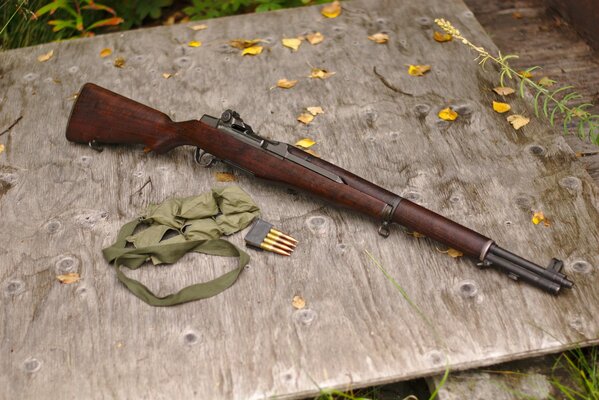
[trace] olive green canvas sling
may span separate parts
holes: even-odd
[[[104,258],[115,266],[118,279],[135,295],[152,306],[169,306],[214,296],[231,286],[237,279],[249,261],[249,255],[231,243],[219,237],[226,235],[230,235],[248,226],[259,215],[260,210],[247,193],[237,186],[226,186],[194,197],[170,199],[160,204],[150,206],[144,215],[125,224],[119,231],[116,242],[103,250]],[[126,276],[121,268],[137,269],[150,259],[154,265],[174,263],[190,251],[212,255],[238,258],[238,267],[211,281],[188,286],[175,293],[159,298],[140,282]],[[147,225],[145,229],[138,232],[135,230],[142,225]]]

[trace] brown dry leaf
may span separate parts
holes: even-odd
[[[443,33],[436,31],[434,31],[433,37],[435,41],[440,42],[447,42],[452,40],[452,35],[451,35],[447,33]]]
[[[453,258],[463,257],[463,253],[460,251],[452,248],[449,248],[446,254]]]
[[[295,146],[300,147],[304,149],[308,149],[313,146],[316,142],[309,138],[304,138],[295,143]]]
[[[513,128],[517,130],[526,125],[530,122],[530,119],[521,115],[517,114],[515,114],[507,117],[507,121],[511,123],[513,127]]]
[[[164,79],[168,79],[173,75],[170,73],[163,73],[162,76]]]
[[[302,309],[306,306],[306,302],[301,296],[297,296],[297,295],[293,297],[292,302],[292,306],[296,309]]]
[[[53,57],[54,51],[52,50],[51,49],[48,53],[38,56],[37,59],[40,62],[45,62],[49,60]]]
[[[285,79],[281,79],[277,81],[277,85],[276,86],[280,88],[287,89],[293,88],[298,82],[298,80],[291,80]]]
[[[533,76],[534,75],[530,72],[525,70],[520,70],[522,71],[518,71],[518,74],[525,78],[532,78]]]
[[[319,114],[324,114],[324,110],[320,106],[316,106],[314,107],[307,107],[307,110],[314,116],[318,115]]]
[[[493,88],[493,91],[500,95],[505,96],[512,94],[515,92],[515,89],[509,87],[499,86],[501,87],[497,87]]]
[[[306,38],[311,45],[315,45],[320,43],[324,40],[324,36],[319,32],[314,32],[316,33],[313,33],[306,35]]]
[[[114,61],[114,66],[118,68],[123,68],[125,64],[125,59],[121,57],[117,57]]]
[[[78,282],[81,279],[79,274],[77,273],[66,273],[68,274],[63,274],[56,277],[59,282],[63,284],[70,284]]]
[[[190,47],[197,48],[195,47],[200,47],[202,44],[202,42],[200,41],[190,41],[189,43],[188,41],[188,46]]]
[[[380,44],[384,44],[388,42],[389,38],[388,34],[384,33],[378,33],[368,36],[368,39],[373,41],[376,43]]]
[[[5,147],[5,145],[4,144],[0,144],[0,155],[3,151],[4,153]]]
[[[253,46],[263,41],[261,40],[263,39],[254,39],[250,40],[244,39],[236,39],[229,41],[229,45],[235,48],[242,50]]]
[[[509,104],[500,102],[493,101],[492,104],[493,110],[499,113],[504,113],[510,110],[511,108],[511,106]]]
[[[409,65],[408,72],[409,75],[414,76],[422,76],[431,69],[431,66],[427,65]]]
[[[263,48],[264,47],[257,45],[252,46],[244,49],[243,48],[242,55],[258,55],[262,52]]]
[[[112,54],[112,50],[109,48],[105,48],[101,50],[99,54],[101,58],[104,58],[110,56]]]
[[[438,117],[444,120],[449,121],[454,121],[458,116],[457,112],[456,112],[449,107],[445,108],[438,112]]]
[[[543,212],[541,211],[536,211],[538,212],[534,212],[531,220],[533,224],[537,225],[540,223],[545,221],[546,219]],[[544,225],[548,225],[548,222],[547,224]]]
[[[335,74],[335,72],[330,72],[326,70],[317,68],[312,68],[311,73],[308,77],[313,78],[326,79]]]
[[[298,38],[283,38],[282,41],[283,46],[290,48],[294,52],[298,50],[302,42],[303,41]]]
[[[308,113],[303,113],[297,117],[297,120],[307,125],[308,124],[314,119],[314,116],[312,114]]]
[[[207,25],[205,24],[199,24],[191,26],[189,28],[195,31],[198,31],[207,29]]]
[[[328,18],[335,18],[339,16],[341,12],[341,6],[338,0],[333,1],[333,2],[322,7],[321,12],[322,15]]]
[[[215,175],[216,181],[219,182],[232,182],[236,181],[236,180],[235,176],[231,173],[223,172],[216,172]]]

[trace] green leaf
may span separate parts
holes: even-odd
[[[525,91],[524,93],[525,87],[525,83],[527,79],[521,79],[519,85],[519,93],[521,98],[524,98],[525,96]]]
[[[58,32],[64,29],[69,28],[76,30],[77,30],[77,28],[75,24],[72,20],[52,20],[47,23],[55,28],[51,29],[55,32]]]
[[[538,100],[540,96],[540,95],[544,93],[542,91],[538,91],[535,97],[534,98],[534,108],[535,114],[538,118],[539,116]]]
[[[38,17],[43,15],[49,12],[55,12],[57,9],[62,7],[66,5],[66,0],[55,0],[48,4],[47,4],[36,11],[35,14]]]
[[[87,28],[88,32],[96,28],[106,26],[113,26],[121,24],[121,23],[125,21],[121,18],[119,17],[114,17],[102,20],[101,20],[94,23]]]
[[[554,121],[555,115],[557,110],[561,108],[560,107],[559,105],[555,107],[554,107],[551,113],[550,118],[550,123],[553,128],[554,125]]]

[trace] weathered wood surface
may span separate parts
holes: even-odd
[[[439,373],[446,367],[462,369],[599,342],[599,321],[592,317],[599,304],[597,189],[562,138],[535,120],[516,134],[490,107],[495,74],[479,72],[470,52],[457,43],[438,44],[431,39],[433,17],[448,16],[468,35],[490,48],[494,47],[468,9],[459,1],[408,3],[370,0],[345,3],[342,17],[325,21],[316,7],[209,21],[207,31],[195,32],[184,26],[164,27],[12,51],[0,58],[0,127],[9,126],[20,114],[24,118],[2,137],[0,216],[2,319],[0,378],[3,398],[145,397],[260,398],[271,396],[296,397],[315,393],[318,387],[357,387]],[[252,265],[233,288],[214,298],[169,309],[148,307],[121,287],[99,251],[111,243],[120,225],[138,214],[145,205],[168,197],[197,194],[216,184],[213,171],[194,168],[188,148],[161,157],[128,148],[110,148],[100,154],[65,141],[64,131],[74,92],[89,80],[167,112],[177,121],[234,107],[262,134],[292,143],[307,135],[319,142],[316,149],[327,159],[496,239],[502,245],[540,262],[555,256],[565,259],[567,272],[576,282],[576,288],[556,298],[490,271],[479,271],[471,261],[446,257],[431,242],[395,232],[386,241],[377,235],[374,222],[235,172],[239,183],[264,208],[264,217],[300,239],[300,247],[289,260],[265,253],[253,253]],[[134,274],[161,294],[215,276],[231,265],[218,259],[190,257],[175,267],[147,268]],[[363,250],[369,250],[398,281],[436,328],[432,330],[376,268]],[[267,39],[267,50],[258,57],[242,57],[225,42],[238,37]],[[327,39],[315,47],[304,44],[296,54],[281,46],[280,38],[321,30]],[[327,111],[305,129],[294,120],[303,107],[321,105]],[[434,70],[423,78],[408,77],[404,63],[430,63]],[[59,285],[54,276],[65,271],[78,271],[84,279],[75,285]],[[451,104],[461,115],[455,123],[440,122],[435,113]],[[326,81],[306,79],[311,65],[337,72]],[[531,209],[542,209],[551,220],[550,228],[530,224]],[[277,78],[303,79],[292,91],[270,90]],[[376,45],[365,37],[382,30],[391,34],[389,45]],[[290,303],[295,294],[307,299],[307,309],[295,311]],[[35,57],[55,48],[55,57],[42,65]],[[125,69],[114,68],[111,61],[118,55],[126,59]],[[116,49],[110,60],[98,58],[103,47]],[[514,100],[514,109],[531,114],[523,102]],[[192,38],[205,43],[194,50],[185,45]],[[388,86],[413,94],[406,97]],[[163,72],[177,73],[166,81]]]

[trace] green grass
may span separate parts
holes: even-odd
[[[554,376],[551,380],[551,384],[560,392],[560,398],[571,400],[599,400],[599,347],[591,347],[584,349],[575,349],[561,354],[556,361],[553,368]],[[560,372],[565,372],[569,379],[570,384],[566,384],[559,377]]]
[[[36,20],[32,19],[34,12],[47,2],[47,0],[0,0],[0,19],[1,23],[0,30],[0,51],[9,49],[29,46],[52,41],[55,35],[48,26],[47,23],[48,18],[40,18]]]

